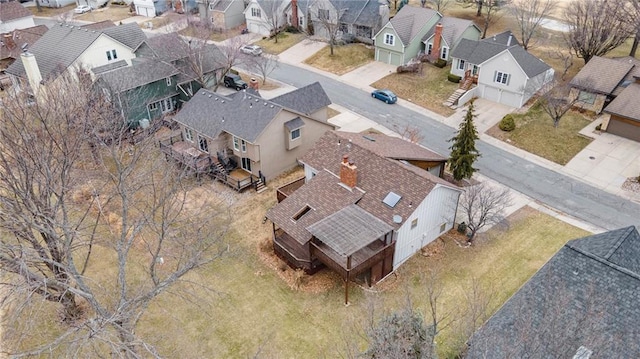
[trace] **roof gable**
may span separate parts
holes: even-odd
[[[604,112],[620,116],[640,122],[640,84],[636,83],[630,83],[604,110]]]
[[[390,21],[390,22],[397,34],[405,45],[410,44],[413,40],[433,17],[443,17],[437,11],[425,8],[416,7],[405,5]]]
[[[309,115],[317,111],[330,105],[331,101],[319,82],[316,82],[311,84],[271,99],[271,101],[284,107],[305,115]]]
[[[634,64],[629,62],[619,61],[612,59],[594,56],[574,77],[570,82],[570,85],[583,89],[608,95],[612,93],[634,66]]]
[[[470,20],[461,19],[453,17],[449,17],[445,16],[440,21],[443,27],[442,33],[442,37],[446,43],[451,47],[458,42],[465,31],[470,27],[474,27],[480,31],[474,23]],[[427,41],[435,35],[435,24],[425,35],[423,38],[423,41]]]

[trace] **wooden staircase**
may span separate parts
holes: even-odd
[[[267,188],[262,179],[258,178],[257,182],[256,183],[256,192],[259,193],[260,193],[266,190]]]
[[[472,87],[474,82],[474,78],[470,76],[465,78],[464,82],[460,85],[460,89],[465,89],[463,90],[467,91]]]
[[[219,161],[215,161],[215,167],[218,172],[225,175],[228,175],[228,173],[226,169],[224,167]]]
[[[449,107],[451,107],[458,103],[457,102],[459,98],[467,92],[467,90],[460,88],[459,88],[442,104]]]

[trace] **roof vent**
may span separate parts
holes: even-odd
[[[215,101],[218,101],[218,98],[216,96]]]
[[[274,105],[271,105],[268,107],[273,108],[274,108]]]
[[[207,96],[210,98],[213,96],[210,94]]]
[[[267,104],[268,103],[264,102],[264,106],[267,106]]]
[[[385,198],[383,199],[383,203],[392,208],[394,208],[402,197],[399,195],[393,192],[389,192]]]
[[[225,103],[225,101],[223,100],[221,100],[221,103]]]
[[[393,222],[397,224],[403,223],[402,222],[403,218],[401,217],[403,216],[397,215],[393,215]]]
[[[259,102],[259,99],[256,98],[255,101],[256,103]]]

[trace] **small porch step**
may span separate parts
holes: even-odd
[[[228,173],[227,171],[222,164],[218,161],[215,162],[215,167],[218,172],[225,175],[228,175]]]
[[[467,77],[464,81],[460,86],[460,89],[465,89],[463,90],[467,91],[473,86],[473,82],[474,78],[472,77]]]
[[[465,94],[467,90],[463,89],[457,89],[443,104],[443,105],[451,107],[451,106],[455,105],[460,97]]]
[[[263,181],[260,179],[258,179],[256,183],[256,192],[259,193],[260,193],[266,190],[267,188]]]

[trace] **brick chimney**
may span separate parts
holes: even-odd
[[[28,81],[35,95],[39,89],[42,80],[42,76],[37,63],[36,59],[34,55],[28,52],[23,52],[21,55],[21,60],[23,64]]]
[[[343,158],[340,169],[340,181],[344,184],[351,188],[356,187],[357,183],[357,167],[353,163],[349,161],[348,155],[344,155]]]
[[[298,9],[297,4],[297,0],[291,0],[291,10],[292,8],[291,24],[295,29],[299,28]]]
[[[249,87],[257,91],[259,90],[259,83],[257,79],[252,77],[249,82]]]
[[[435,27],[435,32],[434,37],[433,46],[431,54],[432,60],[435,61],[440,58],[440,51],[442,34],[443,26],[440,22]]]
[[[13,37],[15,33],[15,30],[14,32],[5,34],[3,38],[3,42],[7,48],[8,50],[12,50],[16,48],[16,44],[14,39]]]

